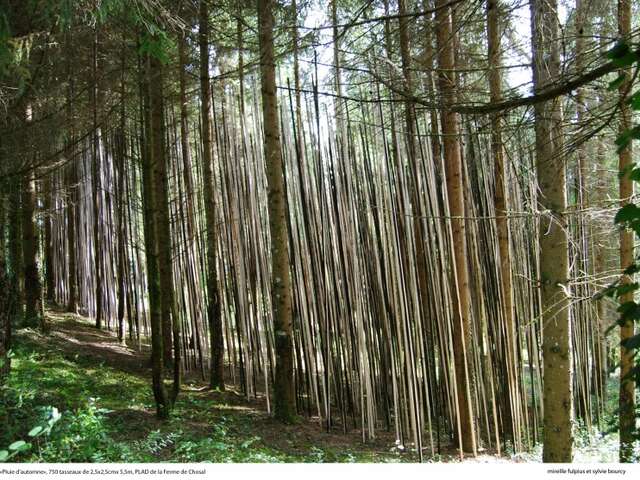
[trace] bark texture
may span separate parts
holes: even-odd
[[[543,342],[543,381],[544,439],[543,462],[571,462],[573,445],[572,424],[573,411],[569,303],[566,292],[569,276],[568,259],[567,224],[565,213],[567,203],[566,194],[565,158],[563,148],[561,98],[535,104],[535,142],[539,208],[543,213],[540,218],[540,232],[539,245],[540,253],[539,280],[541,295]],[[534,90],[538,93],[560,77],[559,29],[556,0],[532,0],[530,4],[532,40]]]
[[[44,327],[44,318],[42,310],[42,287],[40,281],[38,269],[38,233],[35,223],[36,193],[36,184],[33,172],[29,172],[23,181],[22,186],[22,247],[24,262],[24,288],[25,310],[24,325],[31,327]]]
[[[211,100],[211,88],[209,76],[209,12],[207,0],[201,0],[200,5],[199,43],[200,53],[201,118],[202,124],[204,200],[206,206],[205,210],[207,250],[207,270],[206,281],[208,302],[207,307],[207,314],[210,330],[211,355],[210,384],[211,388],[224,390],[224,343],[219,292],[217,276],[217,235],[214,190],[212,113]]]
[[[632,372],[634,365],[634,353],[632,349],[628,349],[621,345],[620,350],[620,380],[619,403],[620,445],[619,458],[621,462],[631,462],[633,458],[633,450],[634,436],[636,432],[635,423],[635,383]],[[632,230],[622,230],[620,234],[620,266],[623,271],[634,262],[634,238]],[[630,107],[625,100],[625,96],[629,90],[630,72],[627,70],[627,79],[620,87],[621,100],[620,105],[620,117],[619,132],[621,133],[632,127],[632,120]],[[631,31],[631,0],[618,0],[618,30],[621,38],[627,38]],[[633,183],[628,174],[620,177],[619,184],[619,190],[621,207],[629,203],[634,192]],[[628,146],[620,152],[618,162],[618,172],[629,172],[629,168],[633,162],[631,141]],[[627,320],[620,330],[620,340],[623,342],[634,335],[634,324],[633,320]],[[634,300],[633,291],[620,297],[620,303]],[[625,275],[622,283],[629,283],[633,280]]]
[[[142,164],[142,174],[145,248],[148,280],[147,284],[149,300],[149,311],[151,331],[151,340],[152,382],[157,416],[162,419],[167,419],[170,411],[170,401],[164,383],[163,341],[162,320],[162,304],[158,260],[159,256],[158,251],[157,225],[159,221],[156,196],[156,192],[154,188],[154,171],[157,155],[154,138],[155,132],[153,128],[152,113],[158,102],[151,102],[151,83],[157,81],[158,69],[158,63],[147,56],[145,60],[145,73],[143,77],[144,129],[144,156]]]
[[[9,277],[7,276],[5,259],[4,255],[0,255],[0,386],[2,386],[9,374],[11,366],[11,361],[8,355],[8,352],[11,346],[11,337],[12,305],[11,290],[9,282]],[[0,238],[4,238],[4,211],[0,205]],[[0,194],[0,202],[4,202],[4,197]]]
[[[275,66],[273,39],[273,10],[276,3],[272,0],[257,0],[259,31],[260,61],[262,104],[264,123],[264,150],[268,190],[269,227],[271,242],[271,262],[272,266],[271,295],[275,338],[276,360],[275,389],[275,415],[280,421],[289,422],[293,420],[296,410],[293,371],[292,316],[291,282],[289,266],[288,229],[283,165],[281,153],[280,135],[276,89]]]
[[[451,220],[451,232],[454,249],[453,253],[454,263],[454,288],[452,289],[454,305],[454,355],[457,391],[457,402],[459,422],[459,440],[463,451],[476,455],[476,438],[471,389],[472,383],[468,361],[471,331],[470,327],[471,315],[471,303],[469,287],[465,222],[463,175],[460,141],[459,115],[449,108],[455,101],[456,94],[455,63],[451,9],[444,0],[437,0],[435,4],[436,10],[436,35],[439,72],[438,76],[440,93],[443,99],[444,109],[441,116],[446,183],[450,217],[457,217]]]

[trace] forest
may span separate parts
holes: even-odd
[[[636,401],[640,379],[640,260],[635,253],[640,234],[639,163],[634,143],[640,136],[637,113],[640,109],[639,0],[0,0],[0,463],[283,462],[457,462],[634,463],[640,459],[640,408]]]

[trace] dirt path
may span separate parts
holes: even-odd
[[[110,421],[118,426],[117,440],[135,441],[145,439],[151,432],[163,430],[170,432],[174,427],[190,432],[194,438],[207,439],[216,426],[224,425],[231,445],[247,443],[269,447],[301,461],[327,461],[326,452],[352,452],[357,461],[384,461],[392,458],[396,461],[416,461],[417,455],[395,449],[395,435],[382,429],[376,431],[376,438],[363,443],[361,430],[352,427],[345,433],[340,425],[334,425],[329,432],[318,417],[303,417],[294,425],[284,425],[275,421],[268,411],[266,399],[261,393],[257,398],[248,399],[228,381],[226,392],[210,391],[196,372],[185,379],[176,407],[180,411],[178,424],[167,425],[156,418],[150,393],[150,347],[145,341],[138,347],[137,342],[120,343],[113,332],[97,330],[87,318],[50,309],[47,313],[51,330],[46,334],[28,329],[17,331],[17,337],[24,337],[42,349],[56,351],[66,359],[87,368],[104,366],[136,378],[138,387],[148,399],[132,408],[114,408],[109,415]],[[498,457],[492,452],[484,451],[476,459],[466,457],[465,461],[478,462],[524,462],[538,460],[539,454],[522,454],[512,458]],[[455,446],[445,443],[436,461],[460,461]],[[118,396],[117,386],[105,385],[106,394]],[[164,454],[160,451],[158,461],[164,461]],[[429,458],[431,452],[425,449],[425,459]],[[593,460],[594,454],[580,457]]]
[[[114,333],[104,330],[98,330],[86,319],[77,315],[53,311],[49,311],[47,315],[51,329],[48,335],[43,337],[46,342],[55,347],[66,355],[80,355],[84,357],[96,357],[96,362],[101,362],[110,367],[139,376],[150,376],[149,353],[149,345],[142,345],[141,351],[134,347],[133,343],[127,340],[127,344],[121,344]]]
[[[226,392],[210,391],[202,381],[190,376],[183,386],[179,399],[180,405],[187,405],[188,414],[184,420],[186,427],[193,431],[201,431],[204,437],[218,419],[228,422],[231,435],[259,438],[261,443],[288,454],[304,456],[321,448],[327,448],[338,452],[347,451],[374,457],[387,455],[394,446],[395,439],[392,432],[376,431],[376,439],[363,443],[361,431],[353,428],[344,433],[342,427],[336,425],[329,432],[317,417],[303,417],[295,425],[284,425],[274,420],[267,410],[267,403],[264,395],[248,399],[228,383]],[[98,330],[86,318],[60,311],[49,311],[47,315],[49,319],[50,330],[46,336],[30,331],[28,336],[37,336],[37,341],[45,347],[57,349],[66,359],[73,360],[81,357],[86,361],[96,365],[101,364],[146,380],[151,378],[149,344],[142,343],[141,349],[134,343],[121,344],[113,332]],[[133,437],[142,438],[149,430],[160,427],[161,423],[155,419],[153,411],[129,410],[119,410],[112,413],[115,422],[128,424]]]

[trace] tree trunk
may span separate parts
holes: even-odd
[[[12,182],[8,185],[7,244],[7,272],[9,284],[13,290],[13,296],[16,303],[14,310],[15,319],[17,324],[21,324],[23,319],[24,277],[23,254],[21,236],[22,227],[21,223],[21,205],[20,182]]]
[[[51,174],[46,174],[43,180],[43,190],[42,194],[43,206],[44,240],[44,249],[43,249],[45,264],[45,282],[46,288],[45,290],[47,302],[52,305],[55,304],[55,284],[53,267],[54,263],[53,258],[52,233],[51,210],[51,197],[52,193],[51,186]]]
[[[6,256],[7,256],[5,239],[6,235],[5,233],[6,219],[6,191],[5,184],[0,183],[0,262],[2,262],[3,270],[6,276],[6,266],[4,262],[6,262]],[[2,142],[0,142],[0,165],[3,165],[3,162],[7,161],[3,159]]]
[[[180,375],[179,324],[176,312],[174,298],[172,244],[170,224],[167,163],[165,143],[163,75],[163,66],[161,61],[153,55],[149,60],[152,74],[150,78],[150,97],[154,195],[154,206],[156,213],[156,231],[159,278],[161,294],[161,312],[163,333],[164,365],[173,365],[173,388],[171,398],[172,404],[177,397],[180,386]],[[173,346],[173,359],[170,358]],[[168,361],[166,355],[170,356]]]
[[[36,203],[36,185],[33,171],[25,175],[22,185],[22,241],[24,264],[25,317],[24,324],[30,327],[44,326],[44,319],[42,309],[42,289],[39,276],[37,259],[38,251],[38,236],[34,218]]]
[[[22,251],[24,266],[25,315],[24,322],[25,326],[35,327],[39,326],[44,330],[45,323],[42,308],[42,288],[38,268],[38,232],[35,222],[35,214],[37,202],[36,197],[36,189],[35,170],[31,169],[23,176],[21,193],[22,215]],[[25,127],[32,122],[32,113],[31,106],[27,106],[25,110]]]
[[[636,433],[635,422],[635,382],[633,377],[634,361],[634,351],[621,345],[620,350],[620,375],[619,408],[620,442],[619,458],[620,462],[633,462],[633,451],[634,437]],[[621,207],[628,204],[634,192],[633,183],[628,174],[633,161],[631,141],[619,154],[618,171],[627,173],[619,178],[619,191]],[[631,71],[626,71],[627,78],[620,87],[620,118],[619,133],[623,133],[632,127],[632,119],[630,107],[624,97],[629,90]],[[625,229],[620,232],[620,266],[623,271],[634,262],[634,236],[631,230]],[[628,39],[631,32],[631,0],[618,0],[618,33],[621,38]],[[627,320],[620,330],[620,340],[623,342],[634,335],[634,324],[632,320]],[[634,296],[632,291],[620,297],[620,303],[633,301]],[[633,279],[625,275],[622,283],[631,283]]]
[[[284,171],[281,150],[276,87],[273,33],[273,10],[275,6],[273,0],[257,0],[259,33],[261,85],[264,132],[264,150],[268,191],[268,207],[272,266],[271,293],[274,327],[276,356],[275,393],[274,397],[276,418],[285,423],[293,421],[296,411],[293,369],[293,342],[291,283],[289,265],[288,232],[288,224],[286,216],[286,200],[284,186]]]
[[[12,290],[10,284],[10,280],[7,274],[5,259],[4,245],[5,229],[5,212],[4,208],[5,202],[4,192],[0,192],[0,241],[3,245],[0,249],[0,388],[3,385],[10,372],[11,362],[8,352],[11,346],[12,301],[11,294]]]
[[[93,227],[93,238],[95,270],[95,324],[98,329],[102,328],[103,314],[103,293],[102,256],[103,248],[101,244],[100,225],[101,221],[100,212],[100,205],[102,196],[101,173],[101,138],[100,130],[98,126],[98,110],[100,91],[99,93],[98,70],[99,35],[97,29],[94,33],[93,54],[93,60],[92,64],[93,72],[92,100],[93,106],[93,116],[92,189]]]
[[[210,328],[211,358],[210,385],[212,389],[224,390],[224,343],[219,292],[218,288],[216,259],[217,255],[217,232],[215,212],[213,160],[211,89],[209,74],[209,19],[208,0],[200,0],[200,9],[199,41],[200,53],[201,112],[203,152],[203,171],[207,250],[207,274],[206,278],[208,303],[207,308],[207,315]]]
[[[455,286],[453,290],[454,312],[453,338],[460,436],[459,441],[464,452],[476,454],[476,440],[471,390],[472,382],[469,365],[471,338],[471,308],[468,275],[462,166],[459,132],[459,116],[448,108],[455,103],[456,86],[454,72],[455,66],[453,36],[453,28],[450,8],[445,0],[436,0],[436,34],[439,69],[438,76],[440,91],[445,105],[441,116],[446,183],[451,221],[453,248]]]
[[[158,241],[156,228],[159,221],[154,185],[154,172],[157,154],[154,136],[157,132],[153,130],[152,109],[158,107],[157,101],[151,102],[151,86],[154,81],[158,81],[157,76],[158,63],[147,56],[145,60],[145,72],[143,77],[144,131],[144,139],[142,169],[144,237],[148,279],[147,284],[149,300],[149,312],[151,328],[151,344],[152,376],[153,390],[158,418],[167,419],[170,411],[170,403],[164,383],[163,341],[162,320],[162,305],[158,259]]]
[[[72,150],[68,148],[68,154],[72,156],[67,167],[66,175],[67,191],[67,231],[68,279],[68,288],[69,296],[67,306],[67,310],[72,313],[77,313],[77,289],[76,244],[76,223],[77,181],[77,166],[75,160],[75,156]],[[73,138],[69,141],[73,142]]]
[[[68,162],[64,172],[64,181],[66,185],[66,201],[67,233],[66,237],[68,269],[68,276],[67,280],[68,288],[68,294],[67,311],[75,314],[77,311],[77,288],[76,229],[77,209],[76,211],[77,195],[77,186],[78,180],[77,169],[76,152],[74,144],[75,136],[75,127],[73,113],[73,101],[75,94],[75,83],[73,79],[73,72],[71,59],[67,59],[67,71],[70,79],[69,84],[66,103],[67,109],[67,120],[69,127],[65,155]],[[66,37],[67,42],[71,43],[71,34]]]
[[[149,61],[152,74],[149,91],[150,95],[150,107],[152,138],[154,205],[156,212],[156,233],[161,296],[163,344],[163,361],[166,368],[171,368],[173,360],[173,344],[179,340],[173,338],[173,330],[172,325],[175,320],[172,316],[173,304],[173,282],[169,206],[167,180],[167,163],[165,149],[165,141],[163,89],[163,65],[155,56],[151,56]]]
[[[572,462],[572,429],[573,402],[572,395],[572,370],[570,340],[569,302],[565,291],[569,277],[568,262],[568,249],[565,213],[567,200],[566,195],[565,160],[563,148],[561,98],[535,104],[536,167],[539,191],[539,208],[543,213],[540,219],[540,279],[543,341],[543,360],[544,382],[543,390],[544,430],[543,462]],[[559,35],[557,19],[557,0],[531,0],[531,18],[533,71],[534,90],[538,92],[560,77]]]
[[[116,180],[116,204],[117,226],[117,332],[118,340],[125,345],[125,320],[124,322],[127,295],[126,286],[126,248],[125,244],[126,240],[125,215],[125,167],[126,145],[125,102],[125,84],[124,80],[125,70],[125,66],[124,45],[121,59],[120,110],[120,123],[118,131],[116,133],[116,150],[115,154]]]

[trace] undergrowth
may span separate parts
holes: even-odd
[[[242,405],[229,405],[220,396],[187,387],[181,394],[169,420],[162,423],[155,418],[153,398],[148,378],[105,365],[98,356],[84,356],[69,349],[61,350],[28,329],[19,335],[13,349],[12,370],[7,383],[0,392],[0,461],[39,462],[112,462],[127,463],[158,462],[270,462],[397,462],[416,461],[415,456],[397,449],[379,450],[319,443],[311,437],[305,441],[284,435],[274,421],[270,433],[284,438],[275,443],[260,436],[264,429],[256,428],[257,422],[269,422],[267,415]],[[605,411],[600,427],[576,425],[575,440],[576,462],[607,462],[616,461],[619,440],[616,430],[617,379],[612,377],[609,381]],[[540,445],[528,452],[516,454],[506,451],[504,461],[541,461],[541,449]],[[437,456],[427,461],[457,461],[455,455],[443,457]],[[478,461],[494,461],[498,459],[479,458]]]
[[[255,434],[250,413],[228,414],[233,408],[215,401],[205,392],[183,392],[170,419],[160,423],[154,416],[154,404],[148,379],[112,368],[96,361],[96,357],[89,358],[64,352],[23,333],[14,345],[11,376],[0,392],[0,452],[16,442],[26,442],[19,451],[13,451],[9,461],[26,462],[204,462],[383,462],[409,461],[410,457],[393,452],[357,451],[333,447],[322,448],[315,445],[292,445],[288,451],[269,445],[268,441]],[[53,408],[61,413],[49,432],[40,432],[36,439],[28,436],[35,426],[47,421]]]

